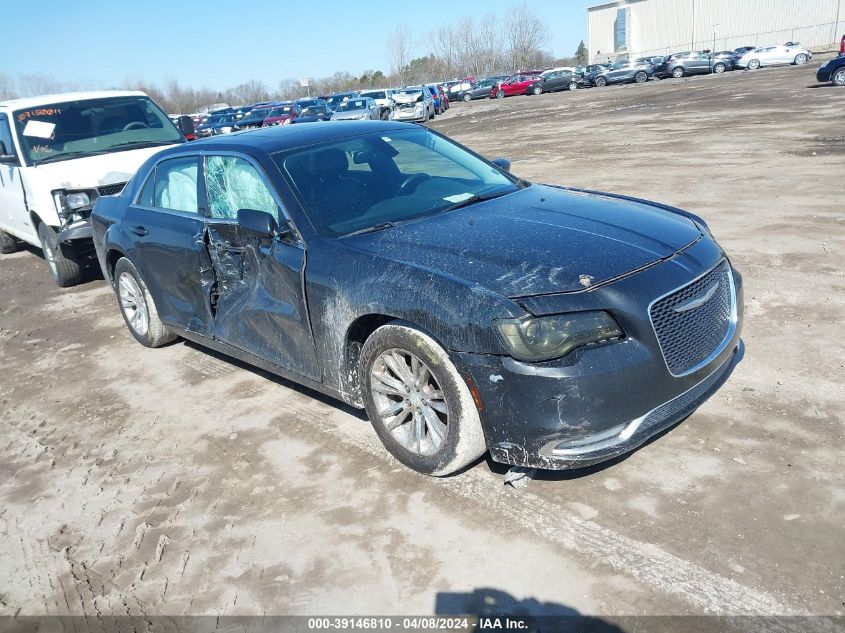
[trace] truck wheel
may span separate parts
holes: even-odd
[[[487,449],[478,411],[466,383],[444,349],[428,335],[399,321],[379,327],[365,342],[360,359],[360,372],[365,408],[375,430],[389,452],[406,466],[421,473],[436,476],[445,476],[460,470],[485,453]]]
[[[41,222],[38,227],[38,235],[41,243],[44,256],[50,268],[51,273],[56,283],[61,287],[69,287],[79,284],[82,279],[82,270],[76,254],[72,246],[68,244],[59,244],[56,233],[46,222]]]
[[[116,263],[113,277],[114,281],[114,288],[117,295],[121,312],[128,327],[134,338],[144,346],[153,348],[161,346],[171,342],[177,338],[161,321],[154,303],[142,278],[135,267],[127,258],[123,257]]]
[[[12,236],[7,233],[0,231],[0,253],[5,254],[10,254],[16,252],[18,247],[18,243],[16,239]]]

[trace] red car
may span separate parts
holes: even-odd
[[[281,125],[285,125],[291,123],[301,112],[301,107],[297,104],[291,104],[273,107],[267,114],[263,121],[262,127]]]
[[[502,98],[509,96],[527,94],[530,86],[540,78],[538,75],[515,74],[495,85],[491,88],[490,98]]]

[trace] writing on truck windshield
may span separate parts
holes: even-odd
[[[37,164],[118,151],[175,143],[181,141],[181,135],[167,116],[149,98],[142,96],[124,96],[74,101],[41,106],[15,111],[13,117],[24,158],[27,163]]]

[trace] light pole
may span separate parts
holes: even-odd
[[[691,50],[695,50],[695,18],[696,0],[692,0],[692,37]]]
[[[713,45],[711,51],[714,52],[716,51],[716,39],[718,31],[720,25],[719,24],[715,24],[711,27],[713,28]]]

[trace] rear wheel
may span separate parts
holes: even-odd
[[[71,245],[59,243],[56,232],[46,223],[41,222],[37,230],[43,253],[55,282],[61,287],[68,287],[80,284],[82,277],[82,268],[77,258],[77,254]]]
[[[845,67],[844,67],[837,70],[833,75],[831,79],[832,83],[837,86],[845,86]]]
[[[675,78],[681,78],[683,77],[685,72],[683,67],[675,67],[671,72],[672,76]]]
[[[608,82],[606,78],[602,76],[600,76],[596,78],[594,82],[597,87],[602,87],[606,86]]]
[[[469,102],[472,100],[472,96],[468,93],[465,93],[462,98],[463,101],[465,102]]]
[[[718,63],[714,65],[713,69],[713,73],[718,74],[719,74],[723,73],[726,69],[726,65],[722,63]]]
[[[495,96],[497,99],[501,99],[505,97],[505,92],[502,90],[500,89],[496,91]]]
[[[366,410],[376,432],[386,447],[401,463],[421,473],[436,476],[446,476],[466,466],[486,452],[486,445],[478,412],[466,383],[444,349],[427,334],[400,322],[393,322],[379,328],[367,339],[361,353],[362,394]]]
[[[757,59],[753,59],[748,62],[747,67],[750,70],[755,70],[760,68],[761,64],[759,60]]]
[[[646,72],[644,72],[640,71],[635,74],[635,82],[641,84],[647,82],[648,78],[648,76]]]
[[[568,84],[568,90],[571,91],[576,91],[578,88],[578,83],[574,81],[573,81]]]
[[[798,65],[802,65],[808,61],[808,58],[806,54],[801,53],[796,56],[794,60],[794,64]]]
[[[12,236],[7,233],[0,231],[0,253],[5,254],[10,254],[16,252],[18,247],[18,243],[16,239]]]
[[[114,288],[117,295],[121,312],[128,327],[133,336],[138,342],[147,347],[159,347],[175,340],[177,336],[169,331],[159,318],[155,305],[143,280],[135,267],[126,257],[119,259],[114,270]]]

